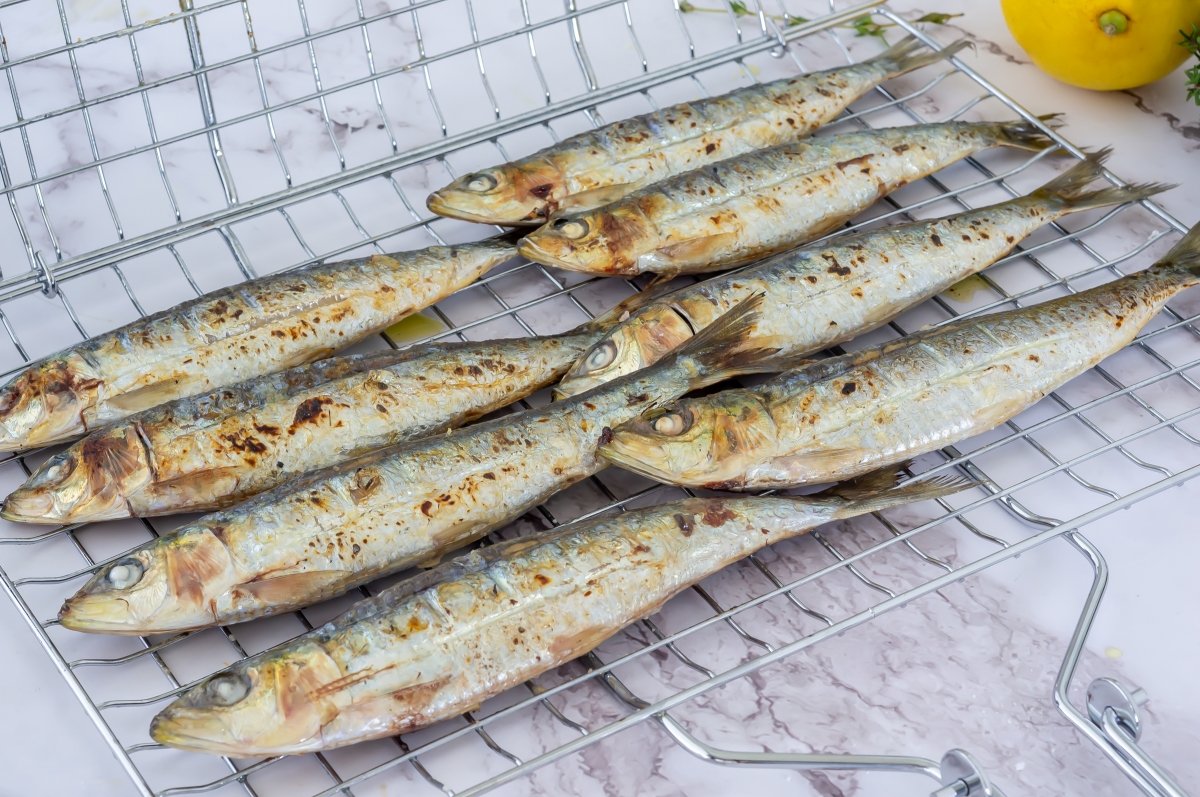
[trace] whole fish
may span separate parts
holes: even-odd
[[[384,591],[316,630],[238,663],[186,691],[152,720],[151,735],[156,741],[184,749],[242,757],[309,752],[402,733],[457,715],[501,692],[586,653],[630,623],[654,613],[678,592],[765,546],[804,533],[825,522],[945,495],[968,485],[955,479],[912,482],[896,487],[894,473],[889,472],[810,496],[695,498],[572,524],[549,534],[514,540],[474,552]]]
[[[778,346],[783,354],[800,356],[849,340],[992,264],[1037,228],[1072,212],[1145,198],[1167,187],[1160,184],[1086,190],[1087,185],[1101,175],[1107,151],[1098,152],[1027,196],[938,219],[926,220],[843,236],[780,255],[732,273],[716,276],[647,302],[601,338],[568,373],[556,388],[556,395],[570,396],[651,364],[747,296],[762,292],[765,298],[753,336],[765,345]]]
[[[329,359],[155,407],[93,433],[48,460],[5,500],[0,516],[10,520],[39,523],[74,523],[226,507],[306,473],[473,420],[555,382],[610,323],[604,317],[567,333],[552,336],[479,342],[429,344],[418,348]]]
[[[616,430],[601,455],[624,467],[669,483],[736,489],[779,487],[841,479],[938,448],[995,427],[1129,343],[1170,298],[1200,281],[1200,226],[1196,226],[1155,266],[1089,290],[1029,307],[958,321],[881,346],[823,361],[784,374],[753,390],[734,390],[676,404]]]
[[[963,40],[934,53],[910,36],[873,59],[864,62],[736,90],[725,95],[675,105],[656,112],[624,120],[574,136],[524,158],[468,174],[428,196],[427,205],[434,213],[470,221],[513,225],[538,224],[560,210],[594,207],[611,202],[641,187],[691,169],[760,148],[803,137],[838,115],[845,107],[883,81],[949,57],[968,44]]]
[[[0,390],[0,452],[66,441],[153,406],[319,359],[364,338],[474,282],[490,269],[515,255],[513,246],[505,240],[494,239],[462,245],[444,246],[312,266],[276,274],[217,290],[60,351],[29,367]]]
[[[950,122],[861,131],[784,144],[750,153],[673,177],[603,207],[560,217],[522,238],[518,252],[530,260],[570,270],[605,275],[704,273],[734,267],[795,246],[832,231],[888,193],[981,150],[1001,146],[1037,151],[1057,146],[1036,127],[1022,120],[1011,122]]]
[[[749,370],[759,370],[772,352],[741,343],[755,317],[757,298],[744,303],[658,364],[574,399],[413,442],[307,476],[224,511],[209,514],[102,567],[60,611],[62,625],[76,630],[136,634],[186,629],[239,621],[305,606],[381,576],[432,559],[460,547],[501,526],[562,489],[598,471],[604,464],[595,453],[603,430],[694,389]]]

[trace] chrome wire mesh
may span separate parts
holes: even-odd
[[[478,237],[482,228],[427,216],[425,191],[469,169],[525,153],[579,130],[691,97],[868,57],[880,48],[839,26],[862,9],[801,23],[831,11],[817,3],[747,3],[749,14],[714,2],[715,13],[682,10],[679,2],[515,0],[501,7],[463,0],[284,5],[257,0],[181,1],[179,13],[152,19],[124,0],[115,26],[56,3],[33,0],[0,2],[0,55],[12,102],[0,109],[0,178],[10,213],[0,219],[0,371],[8,374],[63,346],[223,284],[311,262]],[[318,625],[378,586],[292,615],[166,638],[120,639],[70,634],[48,619],[91,567],[183,522],[179,517],[60,528],[38,533],[6,524],[0,531],[0,577],[139,789],[148,794],[348,794],[377,778],[401,779],[413,793],[474,794],[512,779],[897,606],[1195,475],[1200,466],[1195,299],[1183,296],[1126,349],[998,429],[917,461],[915,472],[959,470],[981,480],[981,488],[939,503],[943,514],[921,520],[904,511],[777,546],[714,577],[601,647],[589,658],[487,702],[476,711],[404,737],[301,758],[246,761],[183,754],[146,741],[148,718],[181,689],[223,665]],[[1068,218],[1037,233],[991,270],[851,344],[861,346],[960,316],[1043,301],[1143,267],[1177,238],[1183,227],[1150,202]],[[426,312],[446,329],[431,337],[467,340],[564,330],[638,288],[633,282],[592,280],[517,261]],[[1033,117],[957,61],[898,79],[859,101],[827,132],[958,118]],[[857,227],[956,212],[1027,192],[1061,168],[1059,156],[988,152],[905,188],[855,221]],[[609,470],[558,495],[490,540],[680,495],[625,473]],[[35,451],[0,462],[0,489],[13,489],[49,452]],[[95,85],[96,61],[119,50],[128,57],[128,71]],[[83,225],[60,224],[65,207],[98,209]],[[56,78],[67,94],[33,90],[38,69]],[[924,540],[954,538],[955,558],[933,555]],[[899,578],[888,557],[909,558],[920,578]],[[604,702],[606,710],[584,717],[570,708],[585,698]],[[667,660],[691,673],[687,680],[661,678]],[[911,29],[887,9],[875,9],[876,20]],[[384,335],[365,348],[400,344]]]

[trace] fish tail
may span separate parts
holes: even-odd
[[[910,34],[874,58],[866,62],[885,71],[888,77],[894,77],[949,58],[965,48],[974,46],[970,40],[963,39],[937,50],[930,49],[920,40]]]
[[[763,365],[779,351],[777,347],[764,346],[750,342],[764,296],[761,292],[741,302],[688,340],[675,350],[673,360],[690,360],[695,366],[694,387],[704,386],[738,375],[761,372],[769,367]]]
[[[1174,187],[1170,184],[1156,183],[1133,184],[1119,187],[1109,186],[1087,191],[1088,184],[1104,176],[1104,164],[1111,153],[1111,148],[1107,148],[1088,154],[1085,159],[1033,192],[1029,198],[1034,201],[1043,202],[1068,212],[1138,201]]]
[[[934,499],[964,490],[977,484],[974,480],[952,475],[901,482],[905,468],[911,463],[905,462],[865,474],[855,479],[834,486],[818,494],[818,496],[837,500],[841,504],[837,517],[850,517],[917,501]],[[807,496],[810,501],[815,496]]]
[[[1023,119],[1004,122],[986,122],[982,124],[994,138],[996,144],[1032,151],[1040,151],[1057,147],[1058,143],[1046,133],[1043,127]],[[1038,121],[1052,130],[1061,124],[1059,120],[1060,114],[1054,113],[1037,117]]]
[[[1200,283],[1200,223],[1191,228],[1177,244],[1149,270],[1175,276],[1181,287],[1186,287]]]

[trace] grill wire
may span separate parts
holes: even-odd
[[[716,14],[684,10],[676,3],[516,1],[501,15],[476,0],[412,0],[396,7],[356,0],[335,21],[315,26],[304,0],[297,0],[291,35],[264,38],[254,23],[280,10],[262,0],[182,1],[176,15],[142,19],[130,0],[121,0],[121,26],[80,30],[62,0],[50,11],[63,35],[59,44],[35,41],[14,53],[14,32],[50,2],[11,0],[0,4],[0,55],[12,102],[0,112],[0,178],[10,211],[0,232],[5,254],[0,282],[0,369],[7,375],[64,345],[221,285],[306,263],[478,237],[482,228],[427,216],[423,192],[477,166],[521,155],[579,130],[676,101],[868,57],[879,47],[838,26],[860,9],[797,25],[785,13],[817,17],[833,8],[747,2],[748,14],[715,2]],[[0,579],[135,783],[144,794],[269,793],[273,768],[309,767],[311,794],[348,794],[374,777],[403,777],[419,793],[476,794],[650,718],[681,740],[688,734],[666,711],[700,694],[1191,477],[1200,469],[1195,306],[1184,299],[1172,303],[1133,345],[997,430],[917,460],[913,472],[959,471],[979,480],[981,487],[938,503],[942,514],[913,522],[908,514],[875,515],[879,538],[857,549],[844,535],[826,532],[775,547],[804,560],[802,573],[778,572],[783,555],[756,555],[730,569],[752,592],[732,590],[725,573],[693,589],[685,622],[667,610],[636,625],[579,663],[422,732],[334,753],[256,761],[200,758],[145,741],[148,719],[166,700],[215,669],[321,623],[378,586],[302,612],[234,627],[139,640],[73,636],[47,619],[95,565],[183,522],[177,518],[58,528],[38,533],[5,525],[0,538]],[[1052,223],[966,288],[937,297],[850,345],[867,345],[961,316],[1045,301],[1142,267],[1176,240],[1185,227],[1151,202],[1142,202]],[[563,331],[639,288],[638,282],[594,280],[521,262],[501,270],[425,312],[445,329],[429,337],[460,340]],[[1062,168],[1063,158],[989,151],[903,189],[856,220],[854,228],[951,213],[1025,193]],[[831,132],[927,121],[1033,116],[957,61],[893,81],[854,104]],[[676,498],[683,494],[613,470],[591,477],[491,537],[488,542],[602,513]],[[29,97],[28,69],[52,64],[68,69],[77,101],[46,109]],[[89,90],[89,59],[117,48],[128,54],[132,81],[104,93]],[[54,124],[73,125],[89,157],[47,165],[40,142]],[[54,212],[67,200],[99,207],[112,228],[59,231]],[[883,553],[911,557],[927,576],[918,583],[890,584],[870,566]],[[806,588],[848,575],[858,598],[835,610],[805,599]],[[116,152],[96,129],[139,109],[146,125]],[[11,489],[49,454],[39,450],[0,461],[0,488]],[[438,770],[437,752],[456,748],[488,751],[475,774]],[[603,717],[573,718],[555,699],[591,690],[607,703]],[[648,696],[638,693],[667,656],[695,674],[686,687],[659,683]],[[497,739],[496,727],[526,727],[552,725],[519,755]],[[288,131],[316,124],[333,153],[305,158]],[[173,37],[184,62],[173,68],[141,55],[156,36]],[[769,603],[792,613],[793,626],[757,631],[755,609]],[[358,71],[327,57],[326,44],[356,39]],[[280,87],[270,63],[289,58],[310,85]],[[188,114],[167,111],[159,91],[182,86],[195,104]],[[261,107],[233,106],[226,83],[235,78],[254,88]],[[924,549],[930,534],[971,542],[946,559]],[[184,186],[171,173],[185,160],[209,181]],[[233,141],[258,141],[260,160],[238,161]],[[873,20],[912,30],[888,9],[873,9]],[[372,113],[347,123],[347,109],[365,97]],[[128,306],[95,308],[100,294],[128,298]],[[704,655],[718,636],[738,654]],[[1056,519],[1066,493],[1078,514]],[[366,347],[408,345],[383,335]],[[471,64],[449,84],[446,69]],[[1062,154],[1082,154],[1059,137]],[[541,406],[539,394],[518,406]],[[636,689],[617,674],[634,673]]]

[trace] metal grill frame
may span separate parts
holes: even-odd
[[[12,58],[0,25],[0,61],[13,102],[14,119],[0,125],[0,135],[17,134],[29,177],[15,177],[7,150],[0,151],[0,180],[29,269],[0,276],[0,323],[22,363],[3,372],[9,376],[32,360],[5,303],[39,292],[59,301],[81,338],[101,330],[85,329],[64,291],[75,279],[111,269],[138,314],[146,314],[120,264],[146,253],[169,253],[196,294],[202,291],[181,250],[188,241],[216,232],[241,276],[258,275],[234,226],[245,220],[279,215],[305,254],[293,267],[341,256],[396,236],[421,231],[440,243],[444,234],[407,197],[395,173],[415,164],[431,164],[455,177],[447,157],[468,146],[485,145],[507,159],[503,135],[538,127],[555,136],[551,121],[582,111],[592,124],[602,124],[598,104],[638,95],[653,103],[649,90],[680,78],[695,83],[697,95],[726,89],[704,84],[699,74],[718,65],[736,64],[748,79],[756,79],[744,59],[767,51],[792,60],[798,69],[830,66],[802,63],[793,45],[815,35],[829,36],[851,58],[836,27],[866,12],[937,47],[932,39],[877,2],[836,11],[808,23],[785,25],[783,3],[749,3],[754,15],[727,14],[737,42],[699,55],[677,0],[674,11],[690,45],[690,58],[651,71],[627,0],[602,0],[586,5],[566,0],[562,14],[534,21],[528,0],[520,0],[525,26],[493,37],[480,37],[472,0],[421,0],[372,16],[355,0],[359,19],[314,33],[298,0],[304,36],[255,50],[250,0],[218,0],[203,6],[183,0],[179,15],[135,23],[127,0],[121,0],[125,28],[82,39],[73,39],[64,0],[55,1],[64,36],[63,46]],[[891,536],[868,549],[846,553],[828,535],[813,535],[832,561],[795,580],[784,581],[757,556],[742,565],[761,571],[773,586],[737,605],[724,606],[700,586],[695,589],[713,614],[685,629],[664,631],[650,619],[640,625],[654,640],[617,659],[591,654],[588,673],[547,689],[529,685],[529,696],[478,717],[411,750],[402,738],[389,760],[346,777],[323,755],[313,756],[333,783],[319,795],[352,794],[355,785],[404,764],[424,781],[447,794],[478,794],[638,723],[654,720],[689,751],[718,763],[752,766],[883,769],[913,772],[942,780],[946,794],[1000,794],[978,771],[964,777],[963,758],[928,759],[876,756],[741,754],[706,746],[667,712],[694,697],[1048,541],[1061,538],[1085,555],[1095,576],[1056,685],[1055,699],[1066,716],[1148,794],[1184,793],[1136,746],[1137,726],[1129,728],[1127,706],[1100,706],[1100,721],[1073,705],[1067,691],[1107,580],[1107,568],[1098,550],[1078,531],[1087,524],[1200,474],[1200,460],[1176,469],[1150,462],[1128,448],[1142,438],[1166,430],[1193,447],[1200,441],[1183,426],[1200,408],[1166,416],[1136,391],[1169,380],[1194,396],[1200,388],[1187,373],[1200,359],[1175,364],[1155,349],[1157,340],[1181,329],[1195,337],[1195,318],[1167,308],[1160,324],[1133,343],[1164,369],[1132,383],[1101,366],[1094,371],[1112,390],[1081,404],[1054,392],[1044,400],[1058,410],[1028,426],[1009,421],[1005,435],[968,452],[951,445],[920,469],[926,473],[956,469],[980,481],[982,493],[958,508],[942,500],[944,515],[906,530],[877,515]],[[192,635],[141,641],[142,648],[121,657],[67,658],[27,600],[25,589],[36,584],[68,584],[98,564],[80,538],[82,527],[64,527],[33,535],[0,537],[0,552],[23,551],[68,539],[85,566],[68,573],[14,579],[0,567],[1,583],[141,793],[162,795],[214,791],[234,783],[254,796],[253,777],[278,762],[276,758],[248,764],[227,759],[228,776],[155,790],[139,762],[160,746],[124,743],[106,719],[113,710],[162,702],[184,688],[161,654]],[[1185,226],[1148,200],[1136,208],[1156,225],[1147,241],[1115,257],[1102,255],[1083,238],[1130,208],[1114,209],[1075,231],[1053,224],[1054,239],[1020,249],[1001,263],[1023,258],[1046,277],[1038,284],[1013,292],[983,273],[982,280],[998,298],[969,312],[1019,305],[1050,289],[1071,291],[1094,275],[1121,275],[1121,264],[1143,265],[1143,253],[1162,238],[1184,232]],[[442,136],[402,152],[379,83],[398,69],[376,69],[369,25],[401,15],[412,19],[420,58],[403,66],[422,74]],[[590,315],[579,295],[594,283],[523,263],[479,283],[500,310],[458,323],[436,306],[432,311],[447,327],[437,338],[462,334],[505,318],[534,334],[524,314],[562,296]],[[112,243],[72,256],[59,244],[43,190],[55,180],[94,174],[116,235]],[[132,155],[152,155],[176,223],[127,238],[104,167]],[[390,156],[353,167],[340,150],[326,99],[354,85],[371,88],[392,149]],[[950,114],[956,117],[990,100],[1042,127],[1067,154],[1083,154],[956,58],[909,96],[896,96],[880,88],[868,107],[858,105],[839,123],[868,126],[873,116],[898,110],[914,121],[924,120],[912,105],[953,74],[975,83],[983,94]],[[273,116],[303,103],[316,103],[341,167],[335,172],[295,185]],[[494,123],[456,132],[442,114],[429,70],[441,60],[468,54],[477,60],[481,85],[493,104]],[[532,110],[504,116],[488,81],[485,48],[512,37],[525,37],[546,104]],[[246,199],[222,144],[222,133],[249,119],[265,121],[287,187]],[[206,144],[227,207],[192,215],[183,212],[162,155],[164,147],[200,137]],[[589,55],[586,27],[607,9],[619,10],[642,62],[642,74],[609,85],[598,79]],[[62,55],[69,60],[79,102],[29,119],[22,115],[15,66]],[[423,753],[472,735],[512,766],[478,783],[453,791],[420,761]],[[50,116],[78,113],[87,131],[92,161],[40,175],[31,144],[31,126]],[[526,761],[502,748],[487,727],[533,706],[542,706],[577,737]],[[97,702],[77,673],[84,668],[124,666],[145,656],[151,658],[173,688],[149,697]],[[635,695],[615,675],[620,666],[662,648],[703,676],[695,685],[651,701]],[[113,94],[88,98],[75,54],[92,44],[123,39],[128,41],[139,84]],[[142,101],[151,142],[116,154],[101,155],[92,128],[91,110],[128,97]],[[935,175],[924,182],[934,193],[915,203],[889,198],[889,211],[852,226],[903,216],[948,198],[962,208],[971,207],[963,195],[990,184],[1016,196],[1008,181],[1043,159],[1040,154],[1001,174],[970,158],[978,180],[952,188]],[[835,620],[802,604],[795,590],[840,570],[883,597],[864,610]],[[772,599],[782,599],[826,627],[781,645],[764,643],[739,626],[737,617]],[[137,46],[137,33],[174,22],[185,26],[192,70],[147,80]],[[1068,520],[1048,517],[1027,507],[1015,494],[1059,473],[1106,501]],[[318,250],[309,244],[288,209],[321,196],[339,201],[360,237]],[[271,102],[259,59],[301,44],[308,51],[316,90],[299,98]],[[412,221],[382,233],[370,232],[342,191],[380,177],[390,182]],[[203,127],[160,138],[150,95],[155,87],[179,80],[195,81]],[[337,85],[324,86],[314,42],[346,31],[361,33],[370,75]],[[588,729],[554,707],[553,696],[591,680],[602,681],[626,710],[621,719]],[[240,8],[253,49],[245,55],[208,64],[200,38],[200,17],[227,6]],[[566,31],[587,91],[555,100],[537,51],[536,31]],[[721,625],[732,628],[757,654],[718,673],[687,657],[675,643]],[[235,62],[253,65],[263,110],[220,119],[209,76]],[[862,565],[872,554],[902,548],[942,573],[899,592],[873,580]],[[924,552],[915,541],[922,532],[949,522],[995,547],[993,552],[957,566]],[[450,2],[463,5],[471,43],[429,55],[420,26],[420,11]],[[1095,483],[1078,471],[1079,465],[1114,452],[1135,468],[1157,472],[1157,480],[1125,493]],[[1031,446],[1050,466],[1025,480],[994,479],[978,460],[1018,442]],[[1058,457],[1034,435],[1072,418],[1104,442],[1069,459]],[[1148,426],[1115,438],[1084,413],[1115,401],[1130,401],[1154,419]],[[966,516],[993,503],[1032,532],[1012,542],[984,530]],[[518,273],[549,282],[553,289],[526,302],[508,302],[495,284]],[[583,517],[658,497],[662,488],[647,486],[621,496],[598,477],[589,481],[606,499]],[[1062,276],[1041,262],[1041,253],[1061,245],[1076,248],[1092,261],[1086,268]],[[29,452],[0,462],[0,469],[18,467],[27,475],[38,454]],[[44,226],[31,229],[21,208],[32,199]],[[960,313],[941,296],[931,303],[949,320]],[[238,655],[246,655],[233,628],[220,630]],[[551,509],[540,507],[540,519],[552,527],[560,522]],[[889,326],[892,334],[909,332],[899,320]],[[6,0],[3,9],[36,0]],[[304,627],[313,627],[304,613],[296,613]]]

